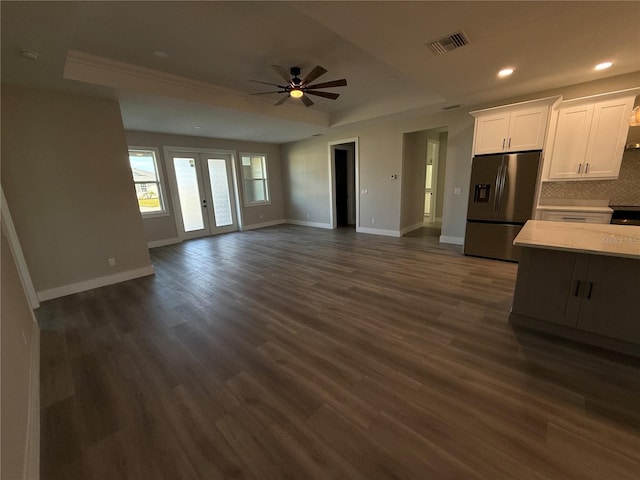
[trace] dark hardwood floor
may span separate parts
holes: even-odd
[[[211,237],[151,250],[156,275],[47,302],[36,312],[41,328],[41,479],[333,479],[638,479],[640,475],[640,360],[514,329],[507,321],[517,268],[514,264],[462,256],[459,247],[440,245],[428,229],[421,229],[401,239],[294,226],[277,227]]]

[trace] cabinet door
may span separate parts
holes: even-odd
[[[582,330],[629,342],[640,343],[640,260],[618,257],[594,256],[590,256],[587,278],[590,283],[582,301],[580,317],[577,327]]]
[[[546,130],[548,115],[548,106],[524,110],[514,111],[511,115],[509,126],[509,134],[507,142],[507,150],[512,152],[530,150],[539,150],[543,149]]]
[[[487,115],[476,119],[474,150],[475,155],[495,153],[500,153],[505,151],[508,134],[510,113],[500,113],[502,114]]]
[[[614,178],[618,177],[628,131],[628,118],[633,102],[626,98],[611,101],[595,103],[585,161],[585,173],[588,178]]]
[[[587,264],[584,257],[574,253],[539,249],[523,248],[521,253],[514,295],[512,311],[517,314],[566,326],[576,327],[581,299],[578,295],[578,278],[584,278]]]
[[[576,178],[582,175],[585,169],[585,161],[589,135],[593,114],[593,104],[588,104],[559,110],[555,138],[551,152],[549,179],[557,179]]]

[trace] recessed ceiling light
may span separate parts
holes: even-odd
[[[512,68],[504,68],[498,72],[498,76],[502,78],[505,77],[510,76],[514,71],[514,69]]]
[[[200,129],[203,128],[199,125],[194,125],[193,128],[196,129]]]
[[[611,67],[614,64],[610,61],[606,61],[598,64],[594,67],[594,70],[598,71],[605,70]]]
[[[396,76],[391,76],[389,79],[389,81],[397,81],[398,79],[398,77]]]
[[[164,58],[168,57],[168,54],[166,52],[160,51],[156,51],[152,53],[154,54],[153,55],[159,58]]]

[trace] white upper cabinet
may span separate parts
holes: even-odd
[[[508,134],[510,115],[509,113],[502,113],[500,114],[490,115],[476,118],[475,132],[474,151],[474,155],[489,153],[503,152]]]
[[[629,126],[628,119],[635,100],[635,94],[621,96],[617,93],[562,102],[554,112],[555,131],[551,132],[549,141],[550,149],[548,166],[544,180],[575,180],[614,179],[618,177]]]
[[[474,146],[474,155],[535,150],[542,150],[544,145],[550,109],[550,105],[558,100],[558,97],[544,99],[470,112],[475,117]]]

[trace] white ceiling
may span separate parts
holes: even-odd
[[[126,129],[281,143],[305,138],[363,120],[419,108],[428,113],[456,103],[467,106],[607,77],[640,71],[640,2],[443,2],[5,2],[0,3],[2,22],[2,82],[119,99]],[[342,94],[338,100],[318,102],[307,110],[298,100],[289,99],[284,106],[274,107],[279,95],[248,95],[272,88],[247,81],[251,79],[281,83],[271,64],[302,67],[303,75],[318,63],[329,71],[317,81],[347,78],[349,86],[330,90]],[[424,44],[461,30],[469,37],[471,44],[441,56],[434,55]],[[615,65],[605,72],[593,72],[594,64],[611,59]],[[497,79],[496,72],[507,65],[517,69],[510,78]],[[36,62],[19,55],[24,48],[39,52]],[[167,58],[154,57],[154,51],[166,52]],[[71,65],[65,66],[69,50]]]

